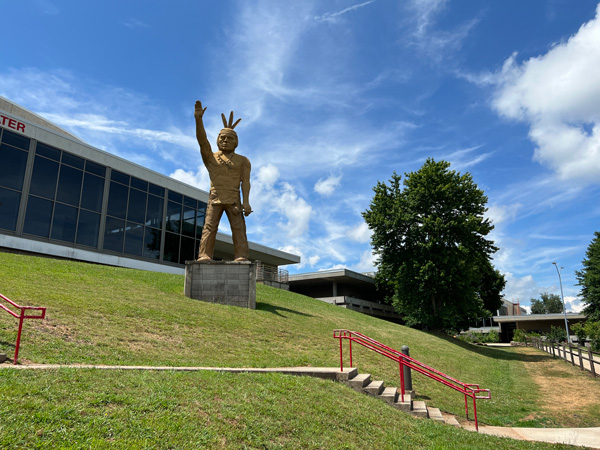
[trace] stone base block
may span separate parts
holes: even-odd
[[[256,263],[249,262],[215,261],[186,261],[185,276],[185,295],[190,298],[207,302],[256,309]]]

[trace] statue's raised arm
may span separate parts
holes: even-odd
[[[201,101],[197,100],[195,104],[194,115],[196,123],[196,136],[199,144],[202,157],[204,163],[206,164],[210,163],[210,158],[212,155],[212,149],[207,137],[203,122],[203,117],[206,107],[203,108]]]

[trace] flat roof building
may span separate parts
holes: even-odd
[[[503,342],[510,342],[516,329],[522,330],[526,332],[537,332],[542,334],[550,332],[553,326],[565,329],[565,314],[561,313],[554,313],[550,314],[507,315],[495,316],[493,318],[494,322],[498,323],[500,327],[500,334]],[[586,321],[586,315],[579,313],[567,313],[566,316],[570,329],[571,325]]]
[[[0,96],[0,248],[10,251],[29,252],[104,264],[171,273],[183,273],[183,262],[196,259],[208,198],[208,193],[93,147],[47,120]],[[249,241],[250,260],[260,260],[264,266],[276,267],[300,262],[300,257]],[[233,260],[233,244],[230,236],[218,233],[214,259]]]
[[[348,269],[332,269],[316,272],[290,275],[288,280],[290,291],[315,298],[322,301],[390,321],[400,322],[402,318],[391,305],[383,303],[383,296],[377,289],[372,275],[359,273]]]

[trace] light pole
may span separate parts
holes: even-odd
[[[559,281],[561,292],[561,296],[563,307],[563,309],[565,324],[567,339],[567,341],[570,345],[570,338],[567,319],[565,302],[564,301],[562,282],[560,271],[558,267],[556,262],[552,262],[556,269],[559,277]],[[563,270],[563,267],[559,268]]]

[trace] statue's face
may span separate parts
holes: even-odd
[[[236,133],[228,129],[223,129],[219,134],[217,140],[217,144],[220,151],[226,152],[230,152],[234,151],[238,144],[238,139]]]

